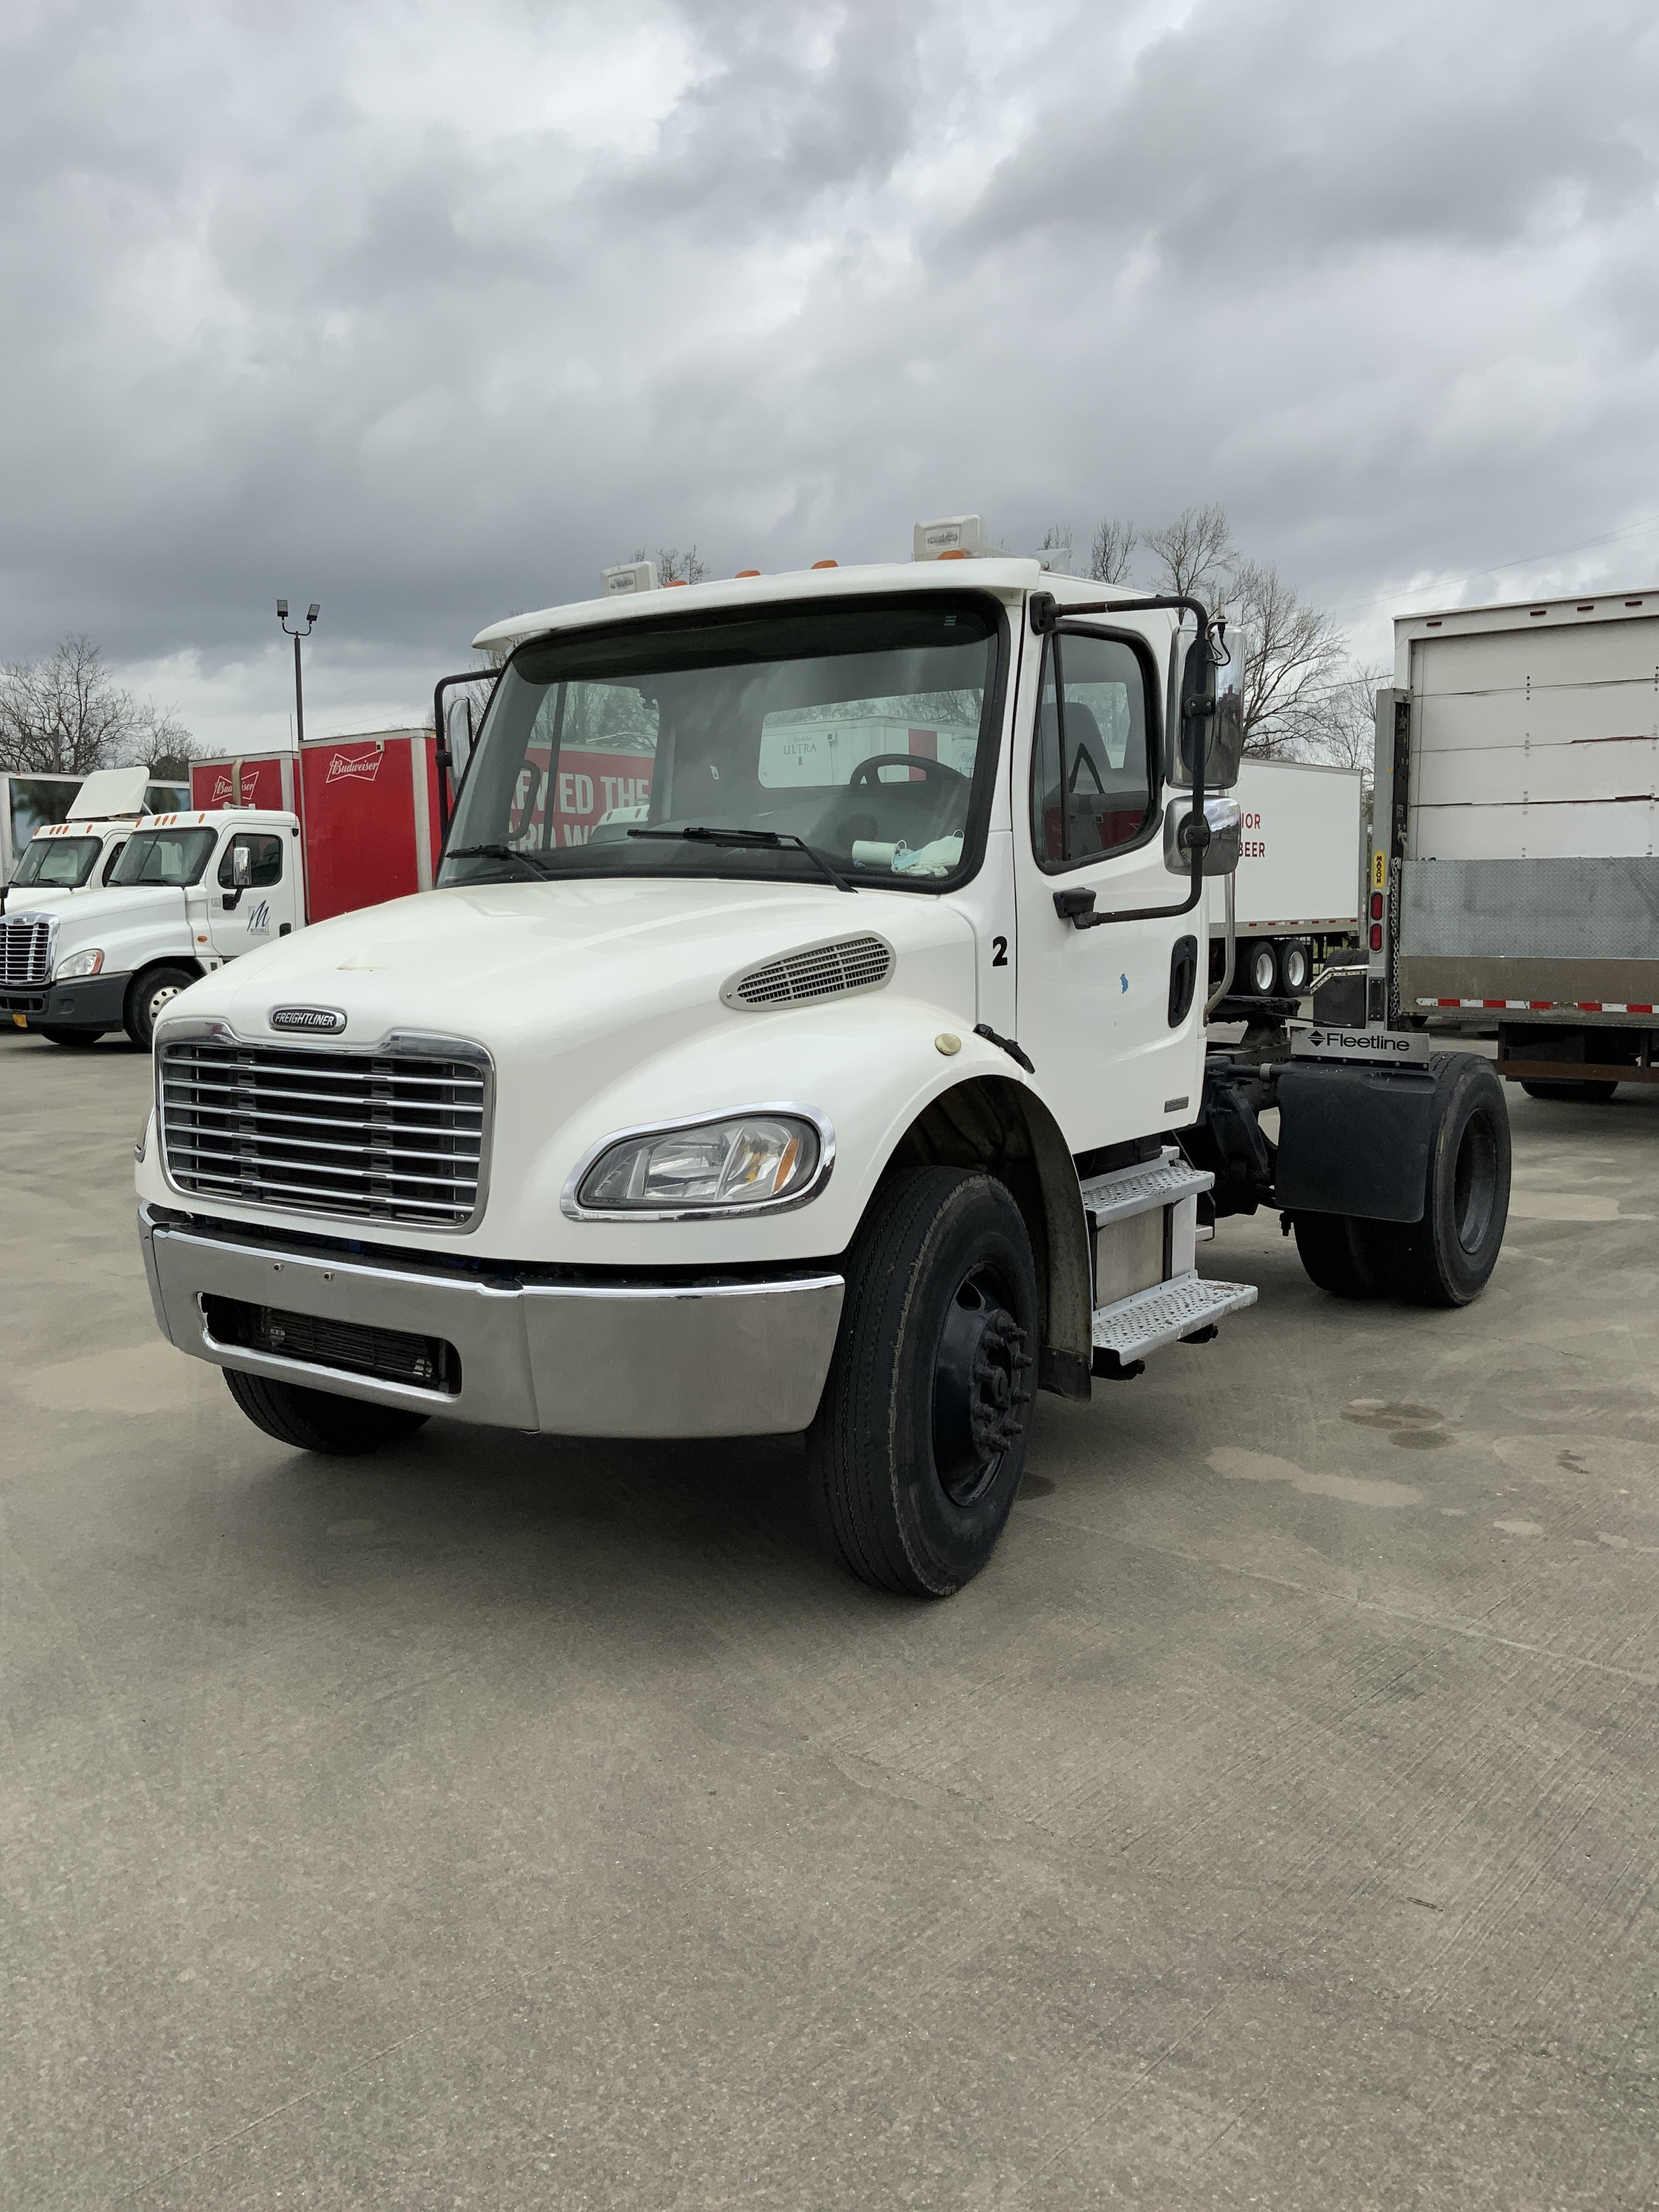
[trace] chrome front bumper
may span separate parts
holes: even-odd
[[[568,1285],[481,1280],[257,1246],[158,1222],[141,1206],[138,1235],[161,1332],[181,1351],[223,1366],[368,1401],[480,1424],[559,1434],[640,1438],[789,1433],[806,1427],[815,1413],[835,1344],[845,1286],[839,1273],[719,1285]],[[332,1321],[445,1339],[460,1355],[459,1392],[417,1388],[214,1340],[204,1316],[204,1294]]]

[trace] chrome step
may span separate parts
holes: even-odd
[[[1213,1174],[1191,1167],[1178,1153],[1166,1154],[1162,1158],[1126,1167],[1085,1181],[1081,1186],[1083,1200],[1092,1226],[1097,1228],[1194,1196],[1214,1187]]]
[[[1258,1292],[1254,1285],[1206,1279],[1191,1271],[1094,1311],[1091,1340],[1096,1351],[1110,1352],[1122,1364],[1142,1358],[1256,1303]]]

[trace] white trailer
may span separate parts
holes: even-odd
[[[293,937],[204,977],[158,1020],[155,1105],[137,1164],[140,1241],[159,1328],[180,1349],[218,1365],[246,1418],[289,1447],[350,1454],[395,1443],[430,1416],[567,1437],[806,1434],[805,1479],[831,1553],[872,1585],[939,1598],[988,1559],[1018,1492],[1038,1389],[1079,1400],[1173,1346],[1204,1343],[1257,1291],[1198,1273],[1200,1227],[1219,1213],[1278,1208],[1314,1281],[1337,1294],[1461,1307],[1483,1289],[1503,1241],[1510,1177],[1504,1094],[1485,1060],[1386,1031],[1252,1060],[1206,1033],[1205,884],[1237,864],[1242,714],[1237,670],[1198,602],[1096,585],[983,551],[972,517],[916,530],[917,562],[629,590],[512,618],[476,641],[506,660],[461,787],[434,890]],[[570,749],[592,760],[626,744],[630,814],[573,842],[558,818]],[[857,733],[804,750],[804,725]]]
[[[1363,777],[1358,770],[1294,762],[1246,761],[1242,765],[1235,794],[1241,811],[1239,861],[1232,884],[1236,962],[1231,992],[1235,997],[1300,999],[1308,990],[1319,964],[1358,945],[1366,855],[1363,842]],[[1219,949],[1226,937],[1225,885],[1215,884],[1210,896],[1212,980],[1220,976]]]
[[[1620,1083],[1659,1081],[1653,1051],[1659,1000],[1659,591],[1628,591],[1413,615],[1396,620],[1395,685],[1378,697],[1376,844],[1372,857],[1368,989],[1372,1010],[1437,1029],[1497,1035],[1498,1073],[1540,1097],[1608,1098]]]

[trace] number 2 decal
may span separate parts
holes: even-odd
[[[994,967],[1004,967],[1007,965],[1007,950],[1008,941],[1006,936],[998,935],[993,938],[994,959],[992,963]]]

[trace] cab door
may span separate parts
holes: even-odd
[[[207,925],[214,954],[228,960],[275,939],[292,927],[296,917],[296,841],[286,828],[270,830],[238,829],[225,838],[211,867],[208,883]]]
[[[1186,886],[1165,867],[1163,841],[1164,751],[1158,663],[1144,638],[1093,623],[1064,623],[1046,636],[1034,690],[1024,704],[1027,793],[1018,790],[1020,747],[1016,745],[1015,832],[1018,1036],[1074,1153],[1152,1133],[1191,1119],[1196,1088],[1194,1028],[1201,1019],[1200,913],[1177,917],[1144,913],[1179,903]],[[1055,892],[1094,893],[1094,912],[1121,917],[1081,930],[1055,911]]]

